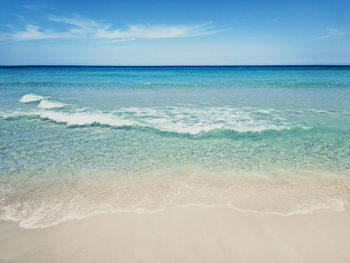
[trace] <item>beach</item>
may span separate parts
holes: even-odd
[[[0,28],[0,263],[350,263],[350,0],[301,1],[195,1],[140,0],[120,1],[76,1],[2,0],[1,5]]]
[[[200,207],[183,207],[150,214],[123,213],[104,215],[97,215],[81,220],[68,221],[53,227],[26,230],[19,228],[16,223],[0,223],[0,262],[7,262],[187,262],[348,262],[350,258],[350,214],[348,209],[342,212],[337,212],[326,210],[319,210],[311,213],[286,216],[261,214],[249,212],[241,212],[233,209],[221,207],[210,208]]]
[[[0,253],[0,262],[239,262],[350,262],[350,111],[349,107],[350,91],[349,66],[234,67],[224,66],[202,67],[0,67]]]

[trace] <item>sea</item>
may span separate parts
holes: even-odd
[[[264,213],[284,216],[324,209],[343,211],[350,199],[350,66],[143,66],[127,67],[81,66],[23,66],[17,67],[0,67],[0,220],[17,222],[22,228],[39,228],[52,226],[68,220],[79,220],[95,214],[110,213],[160,213],[166,209],[190,206],[213,207],[222,206],[249,213]]]

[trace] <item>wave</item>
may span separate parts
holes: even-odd
[[[161,136],[178,137],[183,137],[191,139],[223,138],[240,139],[248,138],[253,139],[257,139],[282,136],[287,137],[291,136],[296,137],[304,134],[317,132],[325,129],[326,128],[308,127],[299,126],[287,128],[267,129],[259,131],[250,130],[244,131],[238,131],[233,129],[223,128],[218,128],[210,130],[204,130],[197,133],[192,133],[184,132],[183,130],[175,131],[164,130],[150,125],[141,124],[130,120],[125,120],[113,115],[104,113],[94,113],[90,114],[78,112],[70,114],[54,111],[44,111],[40,113],[21,114],[2,116],[8,120],[32,119],[47,120],[52,121],[58,124],[64,124],[70,127],[97,127],[116,128],[120,129],[124,128],[133,129],[145,132],[155,133]]]
[[[264,136],[299,133],[311,128],[283,118],[280,111],[272,109],[262,109],[223,107],[191,107],[184,105],[169,107],[140,108],[136,107],[120,108],[116,110],[103,111],[99,110],[90,110],[86,107],[82,108],[72,107],[66,108],[67,104],[57,101],[46,99],[42,99],[38,106],[39,110],[34,110],[27,112],[17,112],[12,115],[6,115],[5,119],[38,118],[44,120],[48,120],[60,124],[64,124],[70,127],[97,126],[104,126],[114,128],[129,128],[152,131],[156,133],[165,134],[173,136],[186,136],[199,138],[214,137],[229,137],[234,138]],[[282,133],[275,133],[280,130]]]
[[[55,122],[60,123],[64,123],[68,126],[89,126],[95,124],[105,125],[108,126],[117,127],[130,126],[134,124],[132,121],[122,119],[112,115],[113,114],[106,114],[95,112],[96,113],[91,113],[79,112],[69,113],[53,111],[43,111],[35,114],[33,114],[38,116],[43,119],[48,119]]]
[[[66,106],[67,106],[67,104],[57,101],[47,99],[47,97],[35,94],[25,94],[20,100],[20,102],[25,103],[40,102],[37,108],[46,109],[62,108]]]
[[[35,94],[28,94],[22,97],[21,101],[29,102],[40,101],[38,108],[43,110],[34,110],[23,114],[51,121],[69,126],[98,126],[143,128],[152,129],[156,131],[177,134],[197,136],[216,136],[217,133],[229,135],[230,132],[245,133],[260,133],[266,131],[294,129],[298,127],[307,128],[297,123],[283,118],[279,110],[269,109],[237,108],[227,106],[205,107],[192,107],[184,105],[179,105],[172,107],[163,107],[141,108],[136,107],[120,108],[116,110],[103,111],[99,110],[90,110],[87,108],[80,108],[73,106],[66,109],[67,104],[40,96]]]
[[[7,119],[13,119],[37,117],[44,120],[48,120],[69,126],[97,126],[120,127],[129,127],[148,128],[170,133],[196,135],[209,133],[234,131],[240,133],[247,133],[245,132],[257,133],[270,130],[283,130],[295,128],[282,124],[278,125],[266,120],[240,119],[232,120],[229,122],[215,123],[215,121],[206,119],[202,121],[200,119],[189,121],[191,120],[187,120],[178,121],[170,117],[168,118],[164,116],[162,117],[158,116],[154,118],[147,119],[142,116],[138,118],[130,118],[130,116],[117,115],[110,112],[93,111],[89,112],[77,110],[72,112],[49,110],[43,110],[26,113],[19,113],[12,115],[6,116]],[[58,105],[63,107],[63,105]]]
[[[66,106],[67,104],[55,101],[48,100],[44,99],[42,99],[39,104],[38,107],[39,108],[45,109],[62,108]]]
[[[293,126],[282,118],[270,116],[254,116],[260,113],[247,110],[223,107],[208,107],[203,109],[184,107],[174,107],[172,108],[123,108],[118,110],[105,112],[101,111],[88,111],[84,110],[64,111],[49,111],[49,110],[33,113],[41,118],[46,119],[60,123],[64,123],[68,126],[104,125],[113,127],[130,126],[134,126],[152,128],[160,131],[194,135],[209,132],[215,130],[231,130],[239,132],[261,132],[265,130],[280,130],[293,128]]]
[[[33,94],[27,94],[23,96],[20,100],[20,102],[24,103],[28,103],[40,101],[44,99],[45,97],[39,95]]]

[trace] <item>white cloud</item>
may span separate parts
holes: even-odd
[[[87,32],[92,32],[103,25],[99,24],[92,20],[79,17],[79,16],[71,18],[55,16],[51,15],[47,17],[49,18],[48,19],[54,22],[67,24],[75,27],[76,28],[82,29]]]
[[[27,24],[24,31],[17,31],[10,33],[6,33],[0,34],[0,38],[9,40],[20,41],[30,40],[51,39],[75,38],[82,39],[113,40],[118,41],[141,39],[183,38],[201,36],[214,34],[228,29],[223,29],[219,30],[215,29],[211,23],[200,24],[196,25],[131,25],[123,29],[113,29],[112,24],[104,24],[98,23],[93,20],[80,17],[81,16],[69,17],[61,17],[50,15],[48,19],[54,22],[68,25],[71,27],[67,30],[62,32],[57,32],[50,30],[41,30],[39,26]]]
[[[23,31],[19,31],[12,33],[6,33],[0,34],[0,39],[12,40],[17,41],[35,40],[46,39],[53,39],[66,38],[70,37],[68,32],[61,33],[57,33],[50,31],[40,31],[40,27],[39,26],[31,25],[26,25],[25,30]]]
[[[320,36],[319,39],[333,38],[334,37],[341,36],[346,34],[348,33],[337,28],[331,27],[332,28],[327,28],[327,34]]]
[[[147,39],[175,38],[195,37],[196,36],[210,35],[218,32],[223,30],[212,30],[212,27],[210,23],[205,23],[207,24],[203,24],[192,26],[185,26],[181,25],[173,26],[158,25],[154,26],[134,25],[130,26],[124,30],[117,29],[112,31],[109,26],[103,28],[99,28],[95,34],[95,38],[110,39],[123,39],[127,38],[134,39],[140,38]]]

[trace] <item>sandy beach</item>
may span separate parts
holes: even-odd
[[[0,30],[0,263],[350,263],[350,0],[293,1],[169,1],[165,0],[93,1],[2,0],[1,5]]]
[[[185,207],[169,209],[158,213],[148,214],[122,213],[95,215],[82,220],[72,220],[50,227],[38,229],[22,229],[15,223],[0,223],[0,262],[153,262],[311,262],[350,262],[350,213],[348,207],[342,213],[328,210],[320,210],[307,214],[300,214],[287,216],[273,215],[237,211],[233,209],[222,207],[211,208],[197,207]]]

